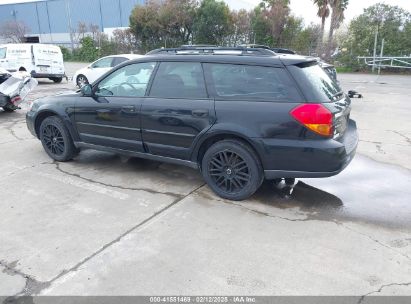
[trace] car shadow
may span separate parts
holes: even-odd
[[[285,209],[298,207],[300,210],[308,212],[317,212],[327,210],[329,211],[334,210],[339,210],[344,207],[343,201],[338,197],[332,194],[307,184],[299,180],[295,185],[289,186],[282,182],[280,184],[276,184],[272,181],[265,181],[253,197],[253,199],[263,204]]]

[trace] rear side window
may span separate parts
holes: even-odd
[[[201,64],[194,62],[162,62],[160,65],[153,82],[152,87],[149,95],[153,97],[170,98],[207,98],[204,78]]]
[[[290,71],[303,91],[305,96],[309,101],[316,102],[329,102],[336,99],[337,97],[344,96],[340,93],[343,92],[337,82],[330,78],[330,77],[316,62],[312,62],[293,66],[288,66]]]
[[[127,58],[123,57],[114,57],[112,64],[112,67],[114,67],[128,60]]]
[[[298,92],[285,69],[272,67],[226,64],[205,64],[207,78],[210,82],[211,89],[216,98],[257,101],[263,100],[272,101],[280,101],[299,102],[301,98]]]
[[[111,67],[111,64],[113,60],[113,57],[106,57],[108,58],[103,58],[99,60],[92,64],[92,68],[107,68]]]

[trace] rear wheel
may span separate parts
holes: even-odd
[[[202,172],[205,180],[212,190],[218,195],[224,198],[232,200],[243,200],[253,195],[260,186],[263,180],[262,168],[258,159],[254,151],[246,144],[237,140],[223,140],[212,145],[206,152],[202,161]]]
[[[80,88],[85,85],[89,83],[87,77],[81,74],[77,76],[76,83],[79,88]]]
[[[40,126],[40,139],[45,150],[50,157],[55,160],[64,162],[72,159],[76,155],[77,151],[73,143],[73,141],[67,129],[63,123],[61,119],[56,116],[51,116],[44,119]]]

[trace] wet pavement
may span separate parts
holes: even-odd
[[[25,125],[24,110],[14,113],[0,112],[0,151],[7,156],[0,164],[0,245],[0,295],[31,294],[58,295],[142,295],[176,294],[323,295],[411,295],[411,171],[398,164],[408,161],[402,157],[390,161],[389,155],[377,154],[377,146],[362,148],[347,169],[335,177],[319,179],[301,179],[292,187],[267,181],[251,199],[241,202],[228,201],[215,196],[205,184],[199,172],[189,168],[90,150],[82,151],[75,160],[65,163],[57,163],[48,158],[39,141],[30,135]],[[33,98],[58,90],[71,89],[69,84],[54,85],[46,82],[41,84]],[[380,140],[386,152],[397,143],[387,142],[383,136]],[[362,117],[362,103],[354,106],[352,115]],[[401,142],[400,155],[409,149],[406,141]],[[356,122],[367,130],[366,118]],[[381,157],[384,162],[370,159]]]
[[[302,211],[310,214],[309,218],[328,221],[351,221],[370,224],[407,231],[411,231],[411,171],[395,166],[379,163],[361,155],[357,155],[350,166],[338,176],[322,179],[301,179],[293,188],[285,187],[278,193],[272,190],[271,184],[266,185],[257,195],[260,201],[278,208],[298,208]]]

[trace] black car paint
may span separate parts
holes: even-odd
[[[39,120],[48,115],[57,115],[62,118],[71,135],[76,146],[83,148],[91,148],[185,165],[195,168],[199,167],[199,159],[202,145],[217,138],[234,137],[247,141],[257,153],[264,169],[266,178],[289,177],[322,177],[336,175],[350,162],[354,154],[358,139],[354,122],[350,121],[344,134],[336,138],[325,138],[309,130],[294,120],[289,114],[292,109],[304,102],[311,102],[304,93],[304,89],[297,85],[301,96],[297,99],[284,102],[254,101],[227,101],[211,98],[201,100],[163,99],[148,97],[136,98],[116,97],[108,98],[83,96],[79,93],[49,97],[38,100],[27,116],[27,125],[32,134],[38,137]],[[121,64],[94,82],[94,87],[109,74],[129,64],[142,62],[189,61],[207,63],[225,63],[268,66],[284,68],[303,62],[313,61],[306,57],[291,55],[268,56],[194,55],[174,56],[153,55]],[[345,115],[349,115],[350,101],[347,96],[338,101],[325,104],[333,113],[346,111]],[[154,71],[149,84],[148,91],[155,73]]]

